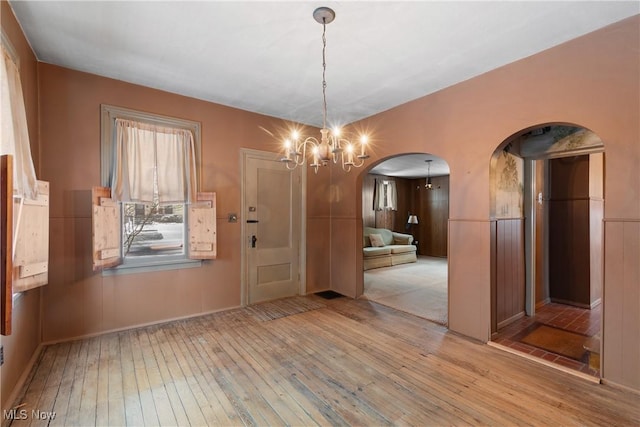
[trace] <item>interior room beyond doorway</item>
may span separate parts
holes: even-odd
[[[547,125],[525,131],[510,138],[499,147],[491,161],[492,199],[492,341],[516,351],[596,378],[600,376],[602,296],[604,181],[604,142],[588,129],[566,125]]]
[[[365,255],[371,258],[370,246],[374,246],[367,240],[370,234],[384,229],[403,235],[411,235],[418,261],[404,259],[389,263],[365,262],[363,298],[416,315],[442,325],[448,325],[448,248],[449,188],[449,166],[445,160],[426,153],[413,153],[389,158],[374,166],[363,179],[362,194],[363,240],[363,247],[367,247]]]
[[[447,258],[418,256],[418,262],[368,270],[364,272],[364,298],[395,309],[418,316],[442,325],[447,325],[448,319]]]

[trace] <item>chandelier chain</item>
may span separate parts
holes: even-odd
[[[323,31],[322,40],[323,44],[322,59],[323,75],[322,73],[323,79],[322,83],[323,99],[323,129],[326,128],[327,111],[326,90],[326,18],[323,18]]]

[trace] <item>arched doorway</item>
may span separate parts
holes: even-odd
[[[592,132],[579,126],[562,124],[545,124],[518,132],[500,144],[491,159],[491,223],[492,230],[491,319],[492,341],[531,356],[596,378],[600,377],[600,364],[602,300],[603,229],[604,197],[603,191],[604,145],[600,138]]]
[[[425,153],[412,153],[384,159],[369,169],[362,182],[363,254],[363,275],[364,291],[362,297],[433,321],[442,325],[448,325],[448,301],[447,224],[449,216],[449,166],[442,158]],[[373,247],[370,238],[372,234],[383,234],[392,232],[396,243],[400,243],[407,236],[411,236],[412,253],[406,254],[392,252],[406,250],[406,248]]]

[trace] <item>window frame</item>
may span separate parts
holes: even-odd
[[[159,126],[179,128],[191,131],[194,137],[194,141],[196,161],[196,187],[198,192],[201,187],[201,125],[199,122],[129,109],[105,104],[101,104],[101,185],[105,187],[110,187],[110,179],[111,167],[113,160],[113,147],[115,135],[114,131],[115,119],[119,118],[127,120],[137,121]]]
[[[102,104],[101,109],[101,186],[111,188],[111,176],[115,139],[115,119],[120,118],[165,127],[184,129],[192,132],[194,140],[196,171],[196,193],[201,189],[201,166],[202,162],[201,149],[201,124],[198,122],[120,107]],[[189,259],[189,249],[188,234],[186,230],[188,222],[188,203],[184,202],[183,225],[184,253],[180,255],[159,255],[146,257],[139,259],[132,257],[125,257],[122,250],[122,241],[120,247],[122,263],[116,266],[102,269],[102,275],[113,275],[197,267],[202,264],[202,260]],[[123,232],[123,218],[121,214],[120,233]],[[120,205],[121,213],[124,205]]]

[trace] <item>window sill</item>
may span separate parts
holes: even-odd
[[[182,269],[202,267],[202,260],[180,259],[178,260],[160,260],[131,263],[125,263],[109,269],[104,269],[102,272],[102,276],[110,276],[132,274]]]

